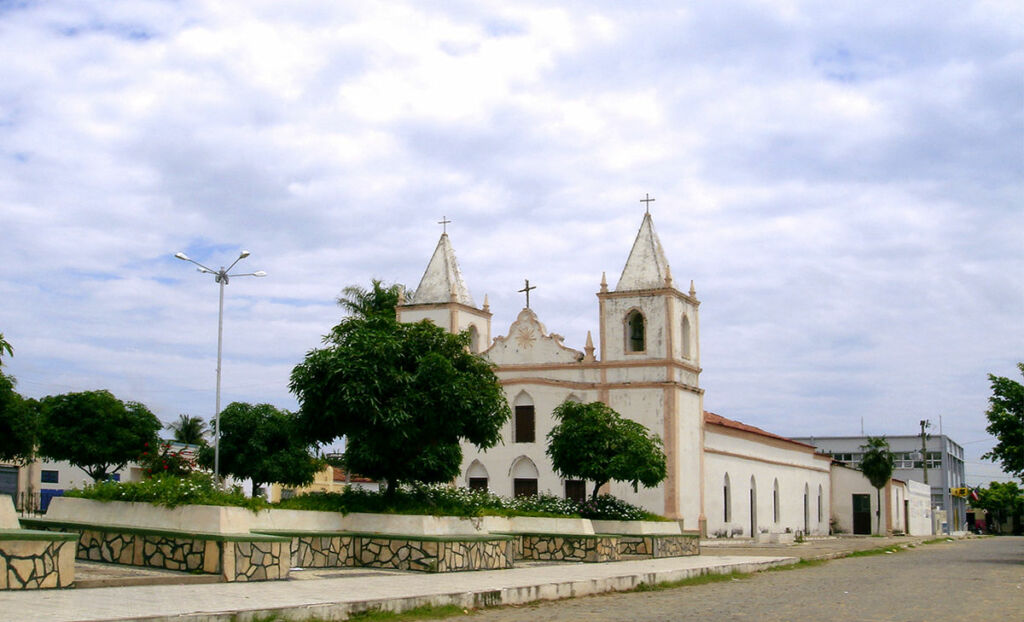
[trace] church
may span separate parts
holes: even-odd
[[[463,280],[449,236],[443,232],[416,290],[401,301],[396,310],[399,321],[414,322],[427,319],[451,332],[469,331],[472,350],[493,364],[514,415],[504,428],[502,443],[484,452],[466,444],[459,484],[471,488],[486,488],[501,495],[549,493],[578,499],[592,492],[591,482],[564,479],[555,472],[546,455],[546,436],[555,423],[551,412],[564,401],[603,402],[627,418],[637,421],[662,439],[669,476],[658,487],[633,489],[629,483],[611,482],[602,490],[655,513],[682,521],[685,529],[716,535],[751,537],[761,533],[829,534],[831,458],[808,445],[705,411],[701,385],[699,302],[692,280],[686,292],[678,289],[649,211],[644,217],[614,288],[603,274],[596,297],[599,313],[596,348],[591,330],[582,351],[565,346],[562,336],[549,332],[533,310],[527,305],[503,334],[492,338],[491,314],[487,299],[478,307]]]

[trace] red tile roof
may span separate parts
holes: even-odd
[[[814,446],[788,438],[768,432],[762,429],[730,419],[729,419],[708,411],[704,411],[704,419],[705,423],[717,425],[783,441],[811,449],[816,449]]]
[[[372,479],[356,474],[348,476],[344,470],[338,467],[333,467],[333,481],[336,482],[365,483],[375,483]]]

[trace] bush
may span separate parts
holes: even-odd
[[[162,476],[187,477],[193,472],[196,462],[184,456],[180,451],[172,451],[170,441],[161,441],[155,451],[151,451],[150,443],[145,443],[145,450],[137,461],[148,478]]]
[[[602,495],[594,499],[589,499],[579,506],[579,514],[584,518],[599,520],[649,520],[660,521],[667,520],[662,517],[646,511],[641,508],[609,495]]]
[[[138,482],[122,482],[107,481],[94,483],[79,490],[67,490],[63,496],[84,498],[101,501],[115,501],[144,502],[171,508],[181,505],[216,505],[242,507],[255,511],[269,507],[268,503],[260,497],[252,498],[246,496],[237,485],[228,491],[220,490],[216,487],[211,476],[204,473],[193,473],[187,477],[178,477],[170,475],[160,475]]]

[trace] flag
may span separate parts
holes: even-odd
[[[980,500],[980,497],[977,491],[977,489],[973,488],[970,491],[970,499],[974,501],[976,501]]]

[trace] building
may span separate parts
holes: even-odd
[[[936,524],[935,533],[948,533],[961,530],[966,519],[966,499],[954,497],[950,494],[950,488],[965,487],[964,453],[961,446],[945,435],[932,436],[926,440],[926,461],[922,459],[922,441],[920,435],[885,436],[895,457],[893,478],[905,481],[926,482],[931,488],[931,506]],[[858,468],[868,436],[842,436],[838,437],[809,437],[795,439],[815,446],[819,451],[829,454],[836,460],[854,468]]]
[[[549,332],[529,305],[529,284],[525,289],[526,305],[505,333],[492,339],[491,314],[487,300],[478,308],[463,280],[449,237],[443,233],[416,290],[401,301],[395,312],[400,322],[428,320],[452,332],[469,331],[472,350],[493,363],[514,415],[503,431],[503,443],[485,452],[465,444],[460,484],[474,488],[487,488],[502,496],[547,492],[577,498],[590,494],[592,483],[562,479],[545,456],[546,436],[553,426],[552,410],[564,401],[603,402],[627,418],[639,422],[661,438],[667,458],[668,477],[659,487],[635,490],[627,483],[612,482],[605,491],[657,513],[683,521],[686,529],[700,529],[708,533],[797,532],[819,534],[828,533],[830,457],[816,452],[809,444],[788,439],[704,411],[700,353],[699,302],[692,280],[687,291],[678,289],[649,212],[644,216],[618,281],[612,289],[603,274],[596,294],[599,319],[596,347],[591,330],[581,351],[564,345],[562,336]]]

